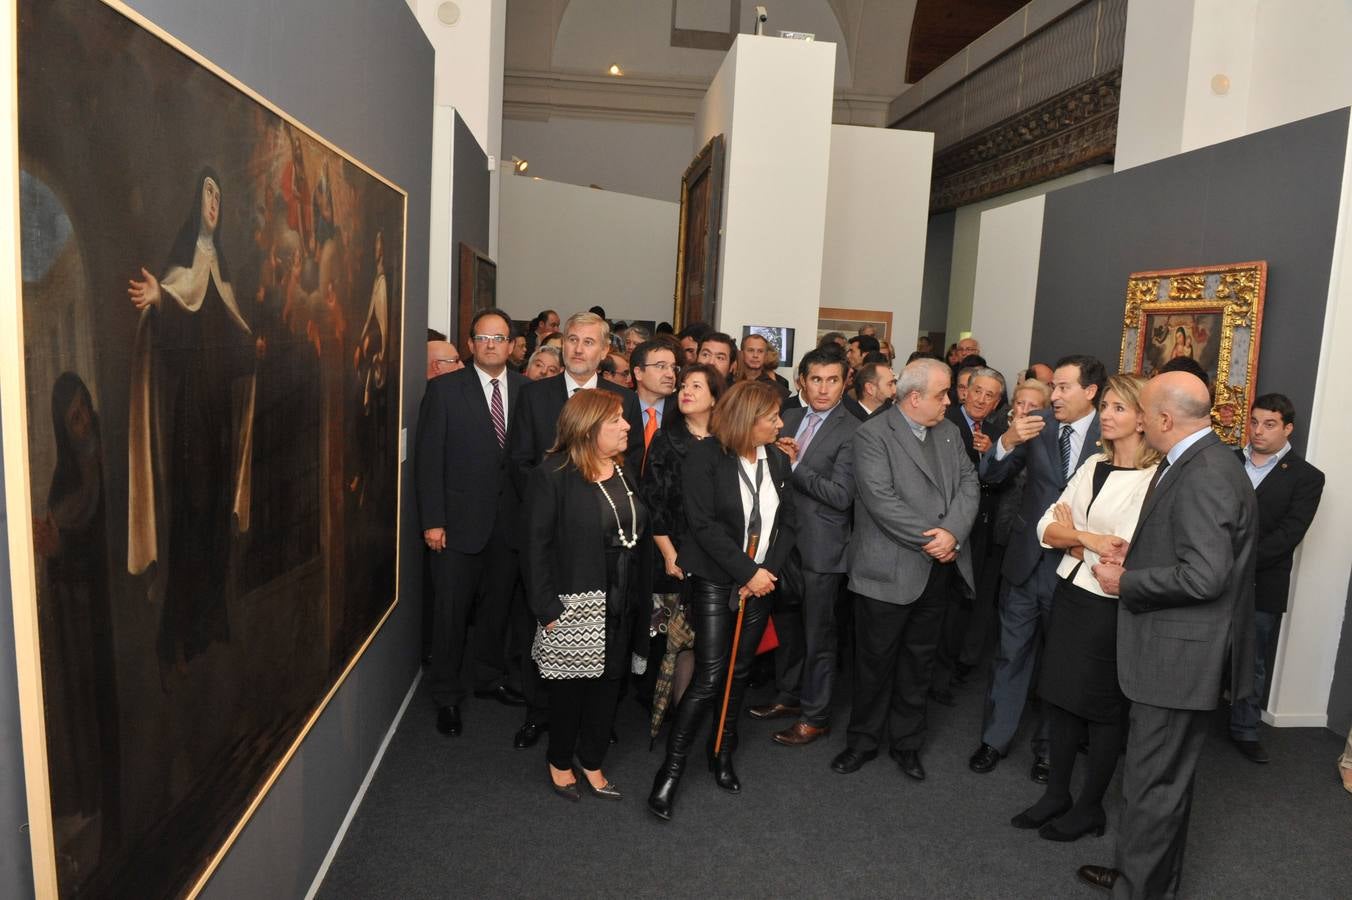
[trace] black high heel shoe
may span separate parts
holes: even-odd
[[[1063,831],[1057,827],[1056,822],[1048,822],[1040,827],[1038,833],[1041,838],[1052,841],[1061,842],[1073,842],[1090,833],[1095,837],[1102,837],[1106,829],[1106,822],[1101,821],[1090,821],[1085,827],[1071,831]]]
[[[733,765],[731,751],[725,750],[710,758],[710,771],[714,773],[715,781],[718,786],[724,790],[734,793],[740,793],[741,785]]]
[[[552,766],[547,768],[547,774],[550,786],[555,793],[567,800],[575,802],[580,799],[577,781],[564,785],[559,785],[554,779]]]
[[[1063,804],[1055,807],[1045,814],[1037,813],[1038,803],[1013,817],[1010,821],[1013,827],[1026,830],[1039,829],[1053,820],[1063,815],[1071,809],[1072,803],[1068,800]]]
[[[579,782],[584,783],[592,795],[602,799],[611,800],[620,800],[624,797],[617,787],[607,778],[601,788],[595,787],[587,776],[585,769],[580,767],[575,771]]]

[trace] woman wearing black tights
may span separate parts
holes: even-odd
[[[1160,455],[1143,442],[1143,415],[1138,397],[1145,380],[1133,375],[1112,375],[1099,402],[1103,453],[1087,461],[1073,476],[1062,495],[1037,524],[1043,547],[1068,551],[1059,566],[1038,691],[1046,708],[1050,729],[1050,777],[1042,798],[1010,821],[1016,828],[1039,829],[1039,836],[1053,841],[1073,841],[1089,833],[1101,836],[1107,824],[1102,799],[1114,773],[1124,738],[1125,700],[1118,685],[1116,669],[1117,599],[1104,593],[1090,570],[1100,560],[1120,562],[1132,535]],[[1079,797],[1072,799],[1071,782],[1078,746],[1088,738],[1088,764]]]

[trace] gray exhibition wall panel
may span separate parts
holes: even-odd
[[[341,0],[131,0],[130,5],[273,103],[408,192],[403,415],[412,435],[424,386],[434,67],[434,52],[405,3]],[[319,867],[418,668],[422,554],[409,465],[402,466],[399,580],[401,602],[324,712],[204,890],[206,897],[303,896]]]
[[[1315,384],[1348,135],[1348,109],[1342,109],[1047,194],[1031,356],[1051,363],[1056,356],[1082,351],[1100,357],[1111,371],[1117,371],[1127,279],[1131,272],[1265,260],[1269,265],[1257,392],[1278,391],[1291,396],[1298,413],[1295,447],[1303,452]]]
[[[449,321],[452,336],[464,354],[467,336],[454,334],[458,326],[459,256],[459,245],[463,242],[485,254],[489,253],[489,224],[490,178],[487,167],[487,157],[468,126],[457,112],[453,119],[453,185],[451,219],[450,246],[444,249],[451,257],[450,301],[447,307],[453,311]],[[521,319],[523,311],[511,310],[511,315]]]

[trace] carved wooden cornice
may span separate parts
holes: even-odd
[[[955,208],[1037,184],[1114,158],[1121,82],[1120,67],[1076,86],[936,154],[933,167],[930,211],[937,212]]]

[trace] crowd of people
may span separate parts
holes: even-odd
[[[623,796],[604,770],[618,704],[630,694],[651,712],[654,739],[666,720],[666,749],[646,802],[654,817],[671,821],[692,754],[707,763],[719,788],[737,793],[738,721],[758,663],[776,693],[744,714],[785,723],[772,739],[787,748],[812,744],[843,724],[846,741],[829,768],[849,776],[886,749],[905,777],[922,781],[928,704],[946,704],[990,662],[982,728],[968,768],[987,774],[1012,752],[1021,723],[1031,740],[1029,776],[1044,792],[1010,824],[1060,842],[1106,831],[1104,798],[1121,759],[1123,808],[1114,864],[1082,866],[1080,880],[1131,897],[1174,896],[1180,882],[1192,787],[1208,714],[1228,693],[1233,746],[1255,764],[1269,761],[1258,732],[1265,680],[1286,602],[1293,554],[1316,512],[1324,475],[1293,451],[1294,404],[1275,392],[1254,399],[1243,449],[1229,448],[1214,435],[1209,374],[1184,352],[1151,376],[1112,374],[1095,357],[1072,353],[1007,376],[988,365],[975,338],[963,337],[940,359],[924,336],[898,371],[892,347],[869,329],[825,335],[786,378],[774,345],[756,334],[739,341],[704,324],[614,327],[597,308],[567,317],[546,309],[519,335],[507,313],[489,308],[473,316],[465,360],[443,335],[428,334],[428,381],[414,452],[416,495],[428,555],[430,687],[440,733],[460,735],[466,694],[525,708],[517,750],[547,738],[548,787],[564,798]],[[1339,767],[1352,791],[1352,739]],[[1071,781],[1081,751],[1084,777]]]

